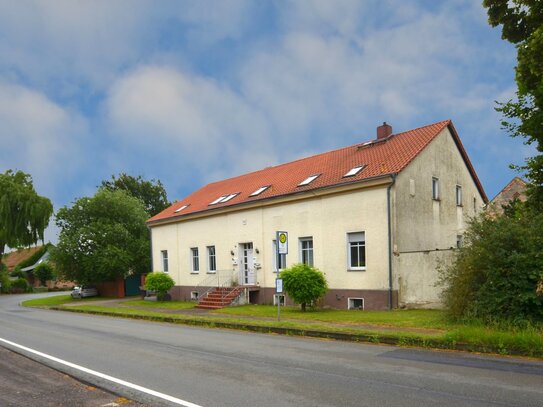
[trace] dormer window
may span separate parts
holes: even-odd
[[[351,177],[357,175],[361,170],[365,168],[366,165],[360,165],[355,167],[354,167],[346,173],[343,177]]]
[[[298,186],[304,186],[309,184],[312,182],[322,174],[316,174],[308,177],[300,183],[299,182]]]
[[[263,186],[258,189],[249,195],[249,196],[254,197],[252,196],[257,196],[259,195],[270,187],[270,185],[266,185],[268,186]]]
[[[187,205],[184,205],[181,207],[175,210],[174,213],[178,213],[185,209],[189,206],[191,205],[189,204],[185,204]]]

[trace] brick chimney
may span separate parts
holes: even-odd
[[[392,134],[392,127],[388,124],[385,122],[382,123],[384,124],[378,127],[377,128],[377,140],[381,140],[386,138]]]

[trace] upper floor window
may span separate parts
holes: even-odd
[[[211,273],[216,272],[217,268],[216,267],[216,253],[215,246],[207,246],[208,267],[207,271]]]
[[[168,252],[167,250],[163,250],[161,251],[162,261],[162,268],[164,272],[168,272],[169,271],[168,262]]]
[[[435,200],[439,200],[440,198],[439,183],[439,179],[436,177],[432,177],[432,199]]]
[[[348,263],[349,269],[354,270],[364,270],[366,266],[365,243],[365,232],[356,232],[352,233],[347,233],[348,243]]]
[[[308,237],[306,238],[300,238],[300,259],[301,263],[308,264],[306,265],[312,266],[314,265],[313,252],[313,241],[312,237]]]
[[[274,239],[272,242],[273,264],[273,271],[275,272],[279,272],[286,268],[286,255],[284,254],[279,254],[278,256],[277,249],[277,241]]]
[[[199,271],[199,251],[197,247],[189,249],[191,250],[191,272],[196,273],[200,272]]]
[[[462,206],[462,188],[460,185],[456,185],[456,205],[458,206]]]

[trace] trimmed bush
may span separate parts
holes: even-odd
[[[150,273],[146,276],[145,282],[145,286],[146,290],[155,291],[157,294],[157,300],[163,301],[167,293],[175,284],[172,278],[167,274],[163,272],[158,271]]]
[[[33,274],[39,279],[42,286],[46,286],[46,281],[49,280],[53,279],[54,275],[54,270],[50,263],[46,262],[43,262],[37,266],[33,271]]]
[[[324,273],[315,268],[305,264],[297,264],[279,273],[282,279],[284,288],[287,293],[296,303],[301,304],[302,311],[306,311],[306,304],[310,303],[317,300],[326,294],[328,287]]]
[[[11,282],[11,292],[14,293],[22,293],[31,292],[32,290],[28,282],[25,278],[19,278]]]

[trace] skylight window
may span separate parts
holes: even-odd
[[[322,174],[316,174],[308,177],[300,183],[299,182],[298,186],[304,186],[309,184],[312,182]]]
[[[209,204],[210,205],[218,204],[219,203],[223,203],[228,201],[232,199],[236,196],[240,194],[238,193],[234,193],[230,194],[224,195],[218,198]]]
[[[175,210],[174,213],[178,213],[187,208],[190,204],[186,204],[188,205],[183,205],[183,206]]]
[[[354,167],[346,173],[343,177],[351,177],[358,174],[365,166],[366,165],[361,165]]]
[[[265,186],[263,186],[258,189],[249,195],[252,196],[257,196],[266,190],[271,186],[269,185]]]

